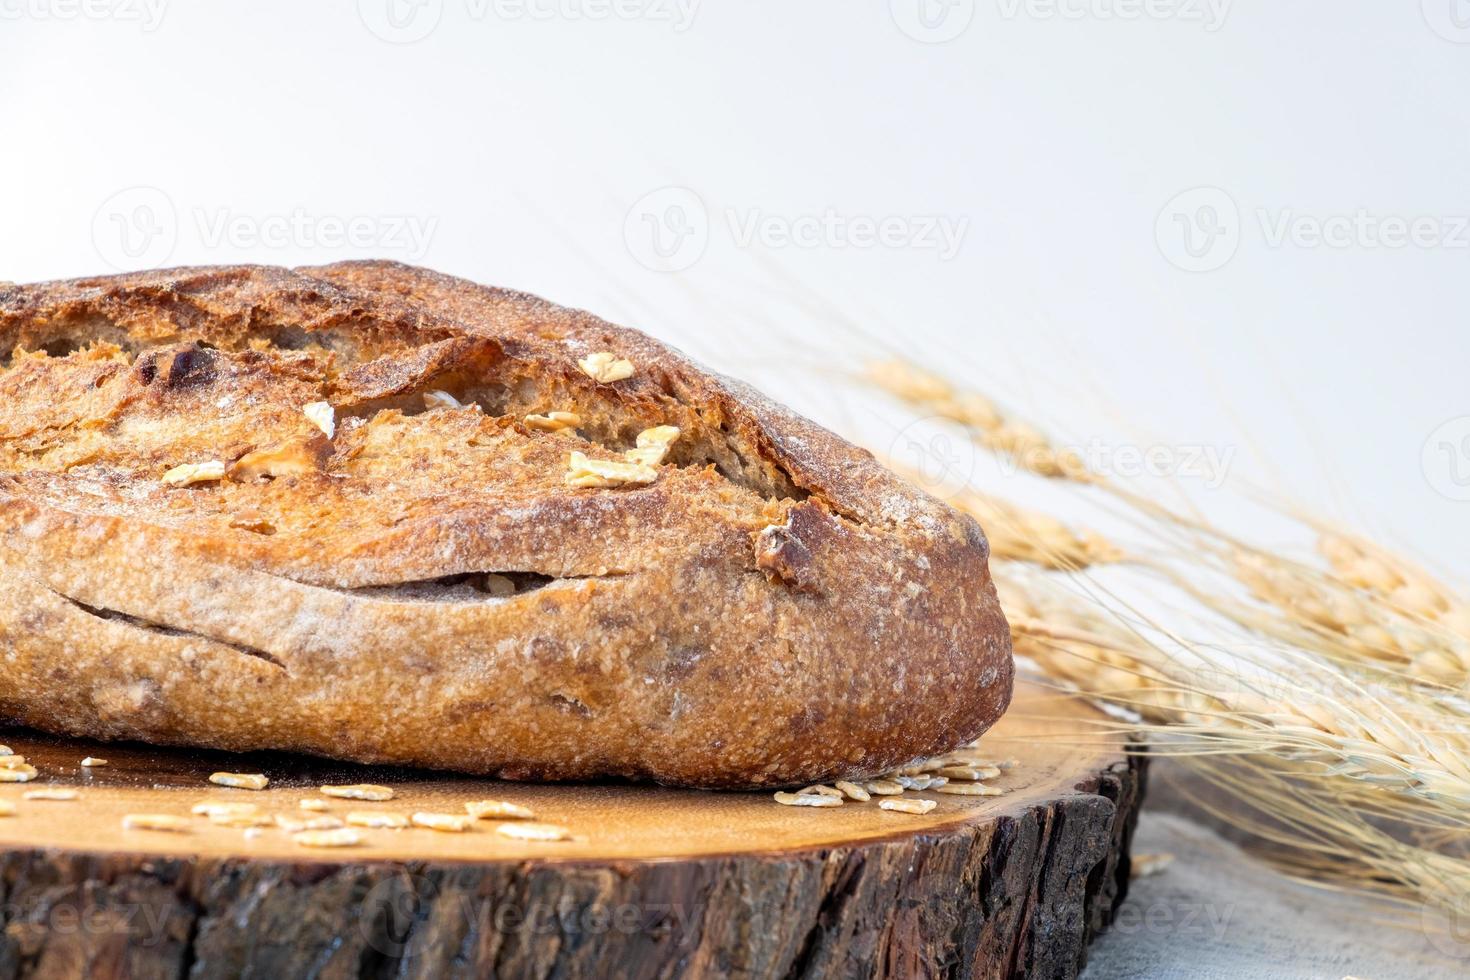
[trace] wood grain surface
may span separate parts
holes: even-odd
[[[1126,887],[1127,845],[1143,774],[1116,738],[1075,745],[1093,709],[1022,684],[1011,713],[983,740],[991,754],[1019,762],[993,783],[1007,792],[994,798],[909,793],[938,803],[925,816],[882,811],[875,801],[821,809],[781,807],[767,794],[718,794],[644,787],[511,784],[416,771],[347,766],[297,756],[238,756],[59,740],[20,730],[5,732],[2,740],[40,770],[32,783],[0,786],[18,813],[0,819],[4,895],[0,976],[217,976],[847,976],[851,975],[1072,976],[1080,969],[1091,934],[1105,925]],[[330,800],[330,815],[356,810],[463,813],[465,802],[486,799],[517,802],[573,832],[570,842],[522,842],[496,834],[497,821],[478,821],[470,832],[366,829],[360,846],[329,850],[303,848],[284,830],[269,826],[251,835],[189,814],[194,803],[253,802],[264,812],[306,817],[298,804],[324,784],[377,783],[396,791],[388,803]],[[123,829],[125,814],[188,816],[185,833]],[[272,784],[262,792],[213,786],[206,779],[219,770],[267,774]],[[24,792],[60,786],[79,791],[70,802],[24,799]],[[81,767],[88,755],[108,759],[104,767]]]

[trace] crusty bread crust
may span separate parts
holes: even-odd
[[[49,731],[241,750],[270,748],[534,779],[632,778],[708,788],[783,785],[879,772],[976,738],[1000,716],[1011,696],[1012,654],[979,526],[893,476],[869,455],[741,384],[710,374],[651,337],[533,297],[390,263],[352,263],[294,271],[260,266],[182,269],[0,289],[0,351],[10,351],[0,381],[0,715]],[[564,483],[570,451],[613,461],[655,424],[682,429],[654,484],[575,490]],[[160,479],[170,468],[278,448],[306,463],[292,475],[168,486]],[[611,351],[635,365],[632,378],[599,384],[576,365],[594,351]],[[538,431],[522,419],[555,410],[580,414],[578,430]],[[335,406],[338,428],[330,441],[301,411],[318,400]],[[516,594],[478,592],[471,573],[506,574]],[[468,407],[425,409],[426,390],[447,391]]]

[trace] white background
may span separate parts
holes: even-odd
[[[827,423],[882,445],[904,420],[869,395],[827,393],[853,358],[856,330],[944,368],[1072,441],[1208,449],[1230,458],[1232,479],[1362,526],[1461,575],[1470,551],[1470,460],[1470,323],[1470,228],[1470,4],[1460,0],[1060,0],[739,0],[332,0],[0,0],[0,279],[27,281],[167,263],[313,263],[381,255],[536,293],[650,330],[730,372],[749,376]],[[905,242],[870,246],[841,233],[814,244],[783,244],[768,234],[830,212],[846,222],[898,218]],[[1311,227],[1357,213],[1420,225],[1421,242],[1391,247],[1392,232],[1348,228],[1336,246],[1313,242]],[[672,272],[650,270],[651,222],[692,230]],[[922,232],[935,217],[964,232],[955,255],[942,254]],[[1038,490],[981,470],[986,488],[1025,501]],[[342,246],[330,234],[355,218],[366,241]],[[1235,491],[1207,495],[1221,514],[1233,511]],[[764,244],[740,236],[755,218],[769,230]]]

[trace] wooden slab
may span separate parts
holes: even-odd
[[[939,804],[925,816],[882,811],[875,801],[825,809],[784,808],[765,794],[719,794],[630,786],[540,786],[337,764],[295,756],[208,753],[57,740],[26,731],[7,731],[0,738],[41,770],[34,783],[0,786],[19,813],[0,819],[4,896],[0,975],[234,975],[253,971],[264,976],[621,976],[1076,975],[1093,932],[1105,925],[1126,887],[1128,839],[1141,792],[1142,770],[1114,740],[1079,749],[1057,737],[1080,732],[1092,708],[1021,685],[1014,709],[984,741],[993,754],[1020,762],[992,783],[1007,790],[998,799],[916,793]],[[463,813],[465,801],[496,799],[520,803],[573,832],[571,842],[531,843],[502,838],[488,820],[461,834],[425,830],[364,830],[362,846],[333,850],[303,849],[285,831],[267,827],[253,836],[193,816],[187,834],[122,829],[127,813],[188,815],[200,801],[253,802],[266,812],[306,816],[297,804],[324,784],[380,783],[396,790],[390,803],[331,800],[331,815],[356,810]],[[266,773],[272,784],[264,791],[220,788],[205,781],[217,770]],[[75,801],[25,800],[25,791],[62,786],[79,790]],[[106,767],[81,768],[87,755],[107,758]]]

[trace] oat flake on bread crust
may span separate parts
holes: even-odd
[[[869,455],[741,384],[710,373],[648,336],[530,296],[390,263],[352,263],[302,270],[256,267],[179,269],[0,289],[0,650],[0,716],[52,732],[241,750],[278,749],[532,779],[626,777],[705,787],[791,786],[876,775],[975,739],[1002,713],[1011,695],[1011,650],[978,525],[891,475]],[[642,431],[677,427],[654,481],[574,488],[564,480],[571,452],[599,461],[623,461]],[[601,351],[633,365],[627,377],[599,381],[578,364]],[[182,483],[163,479],[178,467],[216,461],[227,466],[223,479]],[[549,430],[526,419],[572,414],[577,424]],[[252,452],[292,467],[234,466]]]

